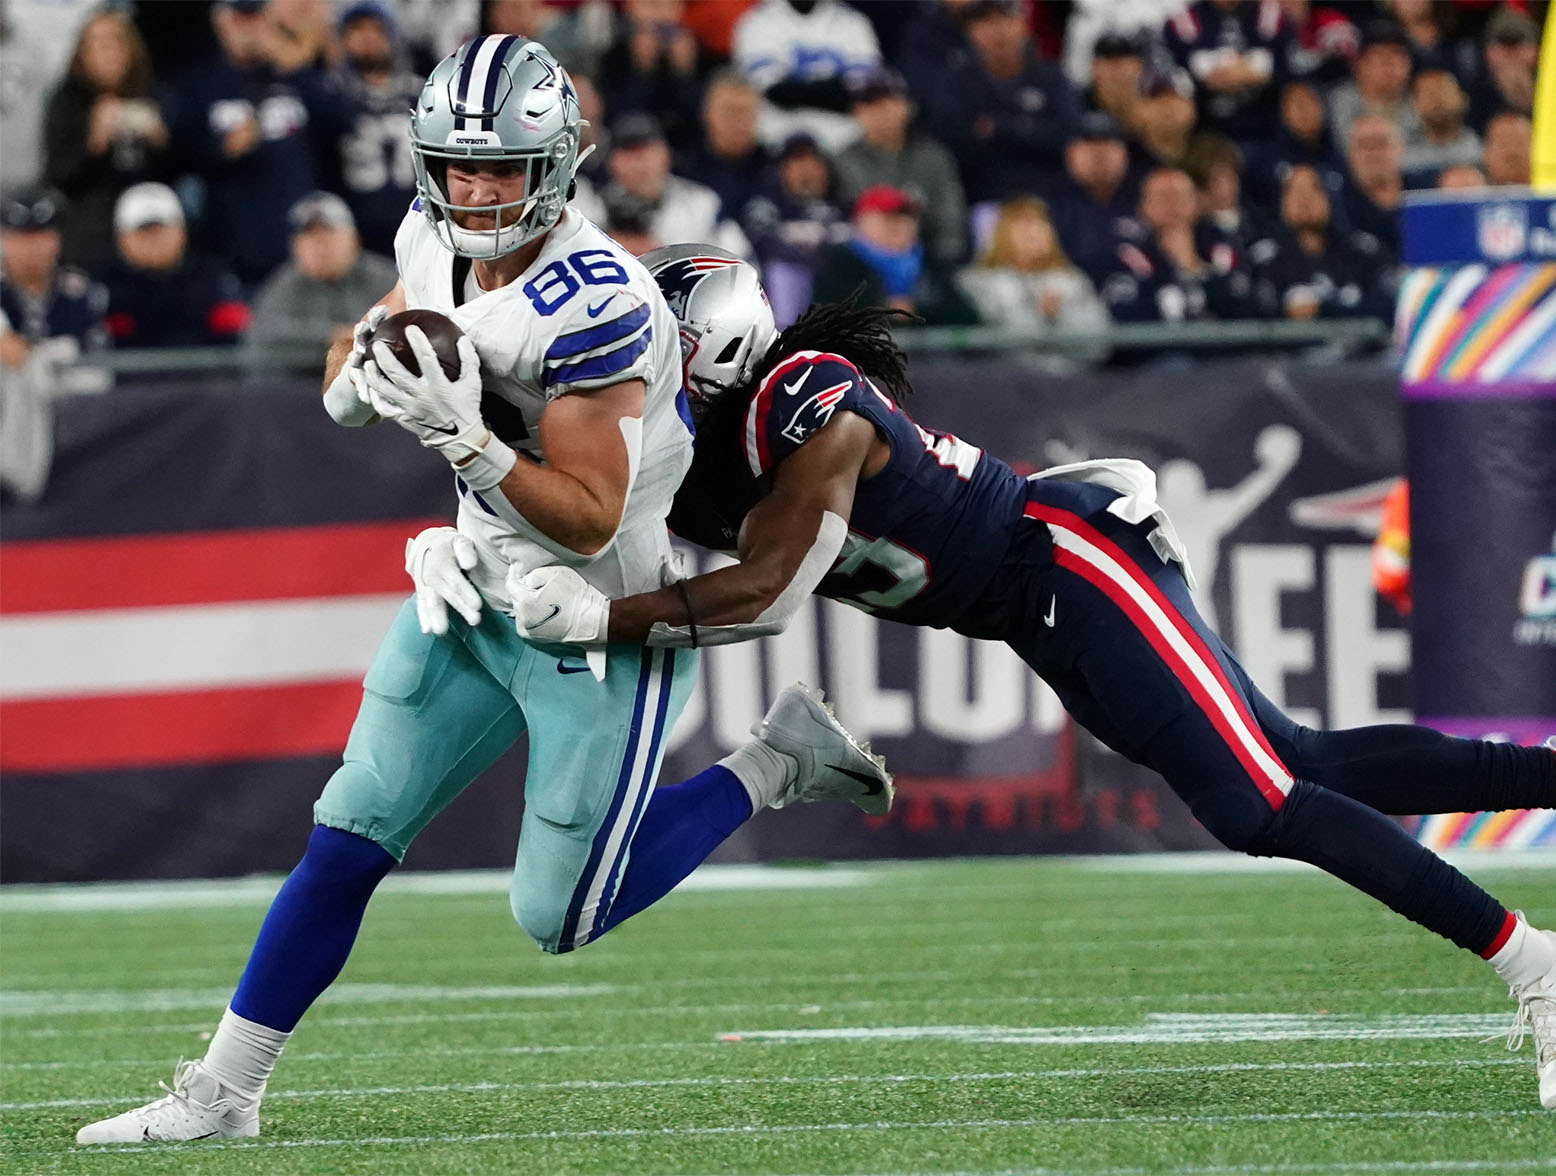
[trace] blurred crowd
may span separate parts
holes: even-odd
[[[1029,334],[1100,331],[1110,322],[1390,316],[1399,272],[1398,206],[1405,190],[1528,183],[1535,66],[1545,5],[1531,0],[865,0],[367,0],[237,0],[96,5],[69,0],[0,0],[0,96],[4,135],[0,363],[19,365],[36,345],[126,348],[234,344],[261,355],[279,345],[324,345],[394,283],[393,236],[415,191],[406,114],[432,64],[475,33],[519,33],[543,41],[571,71],[589,124],[575,205],[635,253],[678,241],[718,242],[760,264],[781,322],[815,299],[862,295],[937,323],[990,323]]]

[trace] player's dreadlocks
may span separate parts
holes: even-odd
[[[750,387],[757,387],[778,362],[794,353],[807,350],[832,352],[849,360],[897,403],[913,392],[906,372],[907,358],[891,336],[892,322],[919,322],[915,316],[896,309],[859,305],[861,289],[842,302],[811,304],[794,323],[782,331],[754,371]]]

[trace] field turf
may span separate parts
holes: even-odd
[[[298,1029],[271,1087],[259,1140],[76,1150],[77,1126],[149,1099],[179,1056],[198,1056],[245,957],[274,879],[227,888],[14,890],[0,896],[0,1170],[9,1173],[394,1174],[1015,1173],[1489,1173],[1556,1171],[1556,1113],[1539,1109],[1529,1043],[1516,1055],[1503,1048],[1513,1006],[1484,964],[1310,870],[1157,870],[1144,861],[996,860],[926,864],[713,872],[583,951],[555,960],[534,951],[508,919],[504,881],[489,875],[399,879],[376,898],[346,974]],[[1506,901],[1556,919],[1556,858],[1544,867],[1471,869]]]

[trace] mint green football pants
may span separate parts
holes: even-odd
[[[450,632],[440,637],[420,632],[413,598],[400,609],[366,674],[362,701],[343,758],[315,806],[315,822],[373,840],[398,860],[425,825],[528,729],[530,746],[524,789],[525,805],[510,892],[511,909],[520,926],[546,951],[564,953],[600,934],[628,862],[631,840],[658,776],[668,732],[683,709],[696,679],[696,652],[617,644],[607,647],[606,679],[597,682],[576,648],[531,643],[518,636],[509,617],[489,608],[475,628],[452,616]]]

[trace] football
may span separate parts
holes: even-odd
[[[415,326],[421,329],[434,349],[444,373],[450,378],[457,378],[461,364],[457,342],[463,334],[461,328],[446,315],[430,309],[411,309],[386,317],[371,336],[371,343],[385,342],[393,355],[413,374],[420,375],[420,364],[405,335],[406,327]]]

